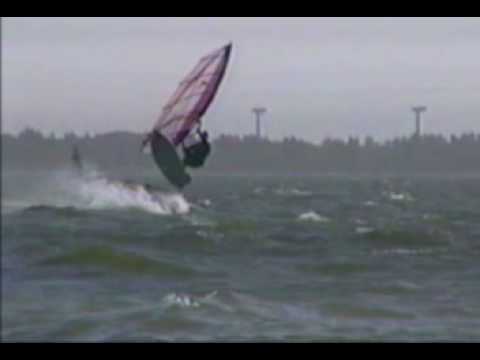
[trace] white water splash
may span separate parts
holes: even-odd
[[[152,193],[147,191],[144,186],[137,184],[126,184],[121,182],[111,181],[104,178],[98,178],[96,179],[80,181],[76,189],[83,203],[82,205],[88,208],[99,209],[132,208],[138,209],[157,214],[184,214],[190,212],[190,205],[185,199],[182,194],[176,193],[166,193],[158,192]]]
[[[322,216],[313,211],[308,211],[310,212],[306,212],[299,215],[298,218],[299,221],[304,221],[321,222],[323,223],[331,221],[330,220],[330,219]]]
[[[202,304],[210,302],[216,295],[218,291],[214,291],[206,295],[197,297],[190,295],[184,294],[180,294],[172,293],[168,294],[164,297],[162,302],[169,307],[172,306],[177,306],[183,308],[197,308]]]
[[[391,200],[394,201],[412,201],[414,200],[412,196],[408,193],[397,193],[392,192],[384,194]]]
[[[163,303],[168,306],[190,307],[198,307],[201,305],[190,296],[188,295],[178,295],[174,293],[173,293],[166,295],[163,299]]]
[[[107,179],[104,175],[92,169],[80,176],[70,171],[59,171],[49,174],[48,179],[39,180],[40,188],[28,201],[30,206],[40,205],[61,206],[70,206],[81,209],[137,209],[156,214],[166,215],[173,214],[184,214],[189,213],[191,206],[181,193],[172,193],[155,191],[148,191],[143,185]]]

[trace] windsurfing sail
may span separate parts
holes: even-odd
[[[176,148],[191,132],[195,127],[199,125],[202,117],[204,115],[215,96],[223,78],[229,59],[232,45],[229,44],[219,49],[218,49],[203,57],[199,61],[190,73],[181,81],[176,90],[164,107],[162,112],[153,129],[161,133]]]
[[[192,132],[195,128],[200,126],[202,117],[210,106],[218,90],[224,76],[230,56],[232,45],[231,43],[202,57],[190,73],[181,81],[176,90],[164,107],[152,131],[143,142],[144,147],[150,141],[154,160],[167,179],[180,189],[190,182],[190,176],[185,172],[182,161],[175,150]]]

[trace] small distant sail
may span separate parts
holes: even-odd
[[[83,169],[83,165],[82,160],[80,156],[80,153],[77,146],[76,145],[73,147],[72,156],[72,162],[76,170],[81,173],[81,172]]]

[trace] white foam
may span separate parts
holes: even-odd
[[[198,307],[201,305],[190,296],[188,295],[178,295],[174,293],[172,293],[167,295],[163,298],[163,303],[167,305],[168,306],[191,307]]]
[[[303,221],[322,222],[329,222],[330,220],[329,218],[325,217],[322,216],[313,211],[309,211],[301,214],[298,216],[298,220]]]
[[[390,200],[395,201],[413,201],[413,197],[408,193],[397,193],[391,192],[386,194],[389,198]]]
[[[182,294],[170,293],[164,297],[162,302],[169,307],[172,306],[177,306],[183,308],[196,308],[203,304],[211,302],[217,294],[217,290],[203,296],[194,296],[186,294]]]
[[[288,196],[308,196],[313,194],[310,191],[302,190],[295,188],[278,188],[280,189],[276,189],[275,192],[277,195]]]
[[[181,193],[149,192],[140,184],[129,184],[122,182],[109,180],[98,171],[92,170],[80,176],[68,171],[61,171],[51,174],[46,185],[41,187],[41,193],[36,195],[30,205],[71,206],[82,209],[124,209],[133,208],[156,214],[166,215],[173,214],[184,214],[190,212],[190,205]]]
[[[355,232],[358,234],[366,234],[374,231],[374,229],[370,227],[362,226],[358,226],[360,227],[356,227]]]
[[[102,178],[97,179],[83,181],[78,184],[78,193],[84,202],[87,208],[101,209],[124,208],[134,208],[157,214],[184,214],[190,212],[190,206],[181,193],[164,193],[158,192],[151,194],[142,185],[129,185],[119,182],[112,182]]]

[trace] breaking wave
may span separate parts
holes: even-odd
[[[298,216],[298,220],[301,221],[323,222],[328,222],[331,220],[326,217],[324,217],[320,215],[313,211],[309,211],[301,214]]]
[[[135,275],[149,275],[157,277],[164,276],[172,276],[184,278],[192,276],[196,273],[192,268],[179,264],[163,261],[128,251],[116,249],[111,246],[90,246],[79,248],[73,250],[50,256],[40,261],[39,265],[48,266],[68,266],[77,268],[85,268],[92,267],[105,270],[109,273],[121,273]]]
[[[217,290],[207,294],[203,296],[196,296],[185,294],[170,293],[166,295],[163,299],[163,303],[168,306],[191,307],[198,307],[202,304],[208,303],[210,301],[217,295]]]

